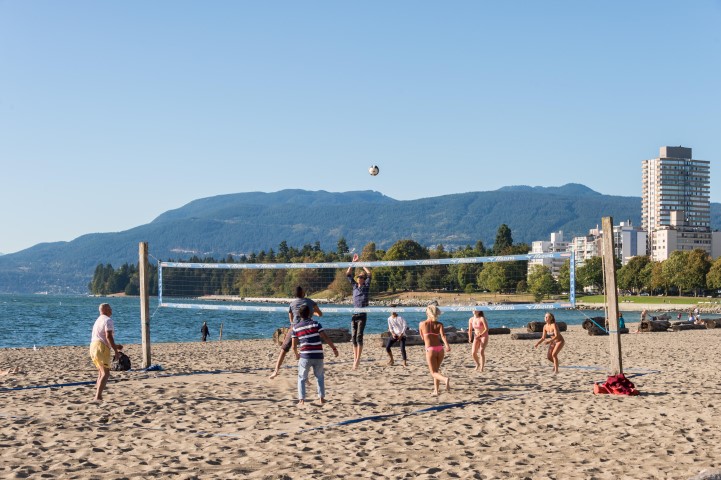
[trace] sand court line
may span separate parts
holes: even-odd
[[[181,373],[154,375],[146,375],[142,377],[130,378],[123,377],[121,378],[110,378],[107,385],[116,384],[133,380],[143,380],[157,378],[211,374],[232,373],[245,373],[240,371],[222,370],[216,370],[212,371],[186,372]],[[24,386],[7,388],[0,389],[0,392],[6,392],[27,390],[34,389],[61,388],[79,386],[95,385],[97,381],[81,381],[77,382],[59,383],[53,384]],[[141,373],[147,373],[143,370],[139,370],[134,372]]]
[[[258,371],[273,371],[274,367],[256,367],[252,368],[244,368],[237,370],[218,370],[202,371],[147,375],[143,377],[128,378],[124,377],[120,378],[109,378],[108,385],[131,380],[141,380],[159,378],[200,375],[223,374],[239,374]],[[79,386],[95,385],[97,381],[80,381],[73,382],[39,385],[35,385],[5,388],[0,388],[0,392],[6,392],[27,390],[34,389],[61,388]],[[351,361],[335,361],[331,362],[325,362],[326,365],[347,364],[353,363]],[[139,370],[131,370],[128,372],[137,373],[148,373],[149,371],[144,368]],[[297,366],[291,365],[282,366],[283,369],[297,369]],[[376,359],[367,359],[362,362],[376,362]]]
[[[432,406],[407,412],[399,412],[353,418],[325,425],[300,429],[295,431],[289,431],[263,432],[263,438],[283,437],[291,435],[352,425],[363,422],[383,420],[396,417],[407,417],[448,410],[473,405],[491,404],[500,401],[518,398],[534,392],[527,391],[518,393],[505,394],[500,396],[462,402],[458,402]],[[94,421],[75,421],[74,425],[82,424],[96,428],[120,427],[122,429],[129,429],[162,432],[172,435],[183,435],[201,438],[219,438],[248,439],[248,435],[253,433],[251,428],[247,433],[233,432],[219,432],[203,431],[191,432],[165,427],[155,427],[129,424],[122,422]],[[0,414],[0,417],[19,419],[44,420],[54,423],[61,423],[52,417],[36,416],[19,416]]]
[[[318,426],[289,431],[263,432],[263,442],[275,437],[281,437],[354,425],[359,423],[381,421],[393,418],[402,418],[460,408],[475,405],[486,405],[502,401],[516,399],[535,392],[527,391],[500,395],[496,397],[487,397],[482,399],[436,405],[406,412],[398,412],[353,418]],[[253,435],[253,428],[244,433],[238,432],[214,432],[205,430],[194,432],[176,429],[172,427],[156,427],[137,425],[129,425],[123,422],[109,422],[85,421],[84,424],[96,428],[100,427],[104,428],[117,426],[123,429],[132,429],[167,433],[169,435],[183,435],[198,438],[219,438],[242,439],[247,440],[249,435]],[[239,374],[270,369],[266,368],[253,368],[240,371],[219,370],[146,376],[142,378],[128,379],[119,379],[116,383],[129,380],[142,380],[197,375],[228,374]],[[594,372],[605,369],[606,367],[570,365],[563,368]],[[661,372],[657,370],[639,369],[628,369],[629,375],[638,376]],[[42,417],[23,416],[0,414],[0,417],[14,419],[33,419],[42,420]],[[95,382],[74,382],[69,385],[74,386],[80,384],[95,384]],[[51,386],[32,386],[24,388],[51,388]]]
[[[295,432],[287,432],[278,434],[283,436],[327,429],[349,425],[369,421],[383,420],[388,418],[399,417],[412,416],[458,408],[463,408],[470,405],[480,405],[489,404],[504,400],[513,399],[528,395],[533,392],[521,392],[523,393],[507,394],[496,397],[482,399],[463,402],[459,402],[433,406],[409,412],[395,413],[379,415],[375,415],[346,420],[321,426],[302,429]]]

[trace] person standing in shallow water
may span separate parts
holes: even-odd
[[[353,278],[353,267],[352,265],[347,268],[346,275],[353,289],[353,304],[355,308],[363,308],[368,306],[369,300],[371,276],[369,268],[363,267],[364,271],[359,274],[355,281]],[[354,354],[353,371],[358,368],[363,347],[363,333],[366,325],[367,315],[364,311],[352,315],[351,329],[352,333],[351,340],[353,347]],[[352,261],[355,262],[360,258],[354,253]]]
[[[207,337],[209,334],[209,329],[207,325],[207,322],[203,322],[203,324],[201,328],[202,342],[206,342]]]

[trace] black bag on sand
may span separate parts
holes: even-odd
[[[111,367],[113,371],[126,371],[131,369],[131,363],[130,359],[127,355],[122,352],[118,352],[118,356],[113,361]]]

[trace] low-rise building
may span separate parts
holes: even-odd
[[[533,241],[531,247],[531,253],[563,253],[569,251],[569,242],[563,240],[563,231],[551,233],[550,237],[550,241]],[[552,258],[544,258],[529,260],[528,265],[529,273],[533,265],[542,265],[548,267],[552,273],[553,277],[557,279],[561,267],[566,259]]]

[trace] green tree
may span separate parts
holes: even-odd
[[[721,288],[721,257],[719,257],[711,264],[710,269],[706,277],[706,284],[709,289],[717,290]]]
[[[474,256],[485,256],[487,252],[482,241],[478,240],[475,245],[473,251]]]
[[[502,292],[507,282],[506,270],[501,263],[491,263],[486,265],[485,265],[478,275],[477,279],[477,283],[480,289],[498,293]]]
[[[498,228],[497,232],[494,245],[493,250],[494,255],[502,255],[507,254],[506,250],[510,248],[513,244],[513,241],[511,229],[505,224],[503,224]]]
[[[378,272],[387,280],[387,287],[390,291],[405,290],[415,290],[418,286],[418,277],[421,272],[414,268],[390,267],[385,267]],[[429,253],[427,249],[415,241],[406,239],[398,241],[387,250],[383,259],[387,261],[402,260],[411,260],[425,259],[429,258]]]
[[[588,287],[597,290],[602,290],[603,286],[603,264],[602,257],[598,256],[587,259],[582,266],[578,268],[577,273],[578,281],[584,288]]]
[[[687,287],[694,292],[695,296],[698,296],[705,287],[706,283],[706,276],[710,270],[711,260],[707,252],[701,249],[695,249],[688,253],[685,265],[685,278],[687,281]]]
[[[617,279],[619,288],[637,293],[641,291],[646,285],[648,281],[647,274],[644,273],[651,260],[648,256],[635,256],[630,259],[627,264],[621,267],[617,273]]]
[[[288,246],[287,241],[284,240],[279,244],[278,249],[277,260],[281,263],[287,263],[290,259],[290,251]]]
[[[379,259],[377,248],[376,250],[376,245],[374,242],[370,242],[364,246],[359,256],[361,260],[366,261],[375,261]]]
[[[346,240],[344,237],[340,237],[337,243],[337,247],[336,251],[339,256],[342,257],[348,253],[349,252],[349,248]]]
[[[685,266],[688,257],[687,252],[681,251],[673,251],[667,260],[662,262],[662,269],[663,275],[666,280],[668,285],[677,287],[679,297],[682,293],[682,291],[689,289],[691,283],[687,272]]]
[[[668,294],[668,291],[671,284],[665,273],[663,262],[651,262],[651,269],[650,282],[649,284],[651,292],[662,290],[664,294]]]
[[[540,302],[545,296],[557,292],[558,287],[548,267],[543,265],[533,265],[530,270],[528,277],[527,283],[529,291],[533,294],[536,302]]]
[[[389,248],[386,252],[384,259],[389,261],[396,260],[425,259],[429,258],[429,253],[427,249],[414,240],[399,240]]]
[[[559,272],[557,282],[560,289],[566,292],[570,292],[570,260],[565,260],[559,269]]]

